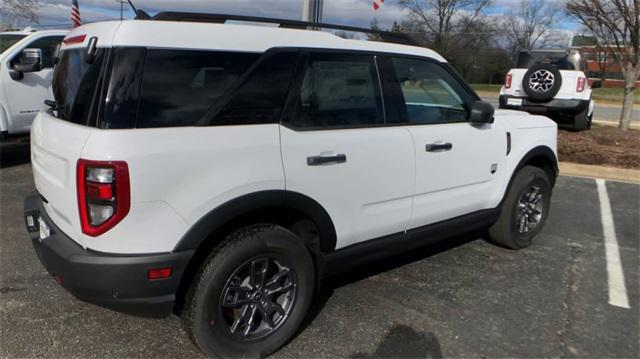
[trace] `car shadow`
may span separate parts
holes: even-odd
[[[6,142],[3,142],[0,146],[0,168],[5,168],[13,166],[25,164],[30,162],[30,148],[29,137],[24,137],[26,138],[11,139]]]
[[[430,332],[419,332],[408,326],[404,325],[396,325],[389,330],[381,342],[373,353],[367,353],[357,352],[351,355],[350,358],[442,358],[442,353],[440,344],[436,336]]]
[[[327,278],[322,281],[322,288],[328,288],[335,289],[361,280],[408,264],[414,262],[419,261],[449,250],[475,240],[486,237],[486,230],[480,230],[471,232],[461,235],[439,241],[435,243],[427,244],[423,246],[405,253],[393,256],[380,260],[368,262],[356,268],[340,274]]]
[[[323,309],[333,294],[335,289],[345,286],[372,276],[392,270],[414,262],[422,260],[465,244],[475,240],[486,238],[486,230],[477,230],[417,248],[407,252],[380,260],[376,260],[364,263],[356,268],[327,278],[322,280],[318,291],[301,326],[300,332],[305,330],[315,319]],[[403,344],[395,348],[389,346],[394,343],[395,333],[389,333],[387,342],[383,342],[375,353],[368,355],[357,353],[353,357],[433,357],[441,357],[437,339],[431,333],[415,334],[421,337],[420,342],[430,343],[429,352],[413,353],[404,353]],[[391,349],[400,350],[398,353],[390,352]],[[400,328],[400,332],[407,330]],[[409,356],[403,354],[413,354]]]

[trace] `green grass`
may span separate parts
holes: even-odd
[[[475,91],[482,92],[499,92],[502,85],[500,84],[471,84],[471,86]]]
[[[592,89],[592,98],[597,102],[616,104],[622,104],[622,101],[624,93],[624,88],[598,88],[596,89]],[[497,97],[497,94],[500,90],[501,84],[471,84],[471,86],[475,91],[482,92],[495,92]],[[634,104],[640,104],[640,88],[636,89]]]
[[[595,101],[600,101],[604,102],[617,103],[621,104],[623,99],[624,93],[624,88],[598,88],[592,90],[592,96]],[[640,104],[640,89],[636,88],[635,92],[634,101],[635,104]]]

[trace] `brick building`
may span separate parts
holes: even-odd
[[[606,48],[613,45],[598,45],[596,38],[589,36],[574,36],[572,40],[571,48],[579,50],[584,58],[586,64],[585,73],[591,82],[599,80],[602,81],[603,87],[624,87],[624,78],[620,66],[611,54]],[[640,86],[640,80],[636,83]]]

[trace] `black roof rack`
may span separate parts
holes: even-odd
[[[148,20],[192,22],[223,23],[229,20],[236,21],[278,24],[282,28],[304,29],[313,28],[320,28],[372,34],[379,36],[382,41],[407,45],[418,45],[417,42],[406,34],[402,33],[376,30],[372,29],[341,25],[301,21],[297,20],[281,19],[261,17],[237,15],[184,12],[160,12]]]

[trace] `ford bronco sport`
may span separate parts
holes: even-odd
[[[587,77],[582,70],[585,68],[584,61],[579,51],[575,50],[534,50],[520,52],[516,61],[515,68],[510,70],[505,77],[505,82],[501,89],[499,98],[500,108],[522,110],[536,114],[544,114],[561,124],[567,125],[572,129],[578,131],[589,129],[592,121],[594,106],[591,96],[592,91]]]
[[[51,109],[38,115],[31,130],[32,167],[37,191],[25,199],[25,222],[40,261],[62,286],[79,299],[127,313],[156,317],[179,314],[197,346],[209,356],[265,356],[279,349],[296,334],[322,278],[392,255],[472,230],[488,229],[488,239],[513,250],[528,247],[548,217],[552,189],[557,175],[556,124],[545,117],[509,110],[496,111],[480,99],[439,54],[428,49],[400,44],[343,39],[330,33],[302,29],[337,26],[278,20],[199,14],[161,13],[150,19],[92,23],[76,28],[64,38],[53,80],[54,99],[47,102]],[[224,23],[225,18],[280,23],[278,28]]]

